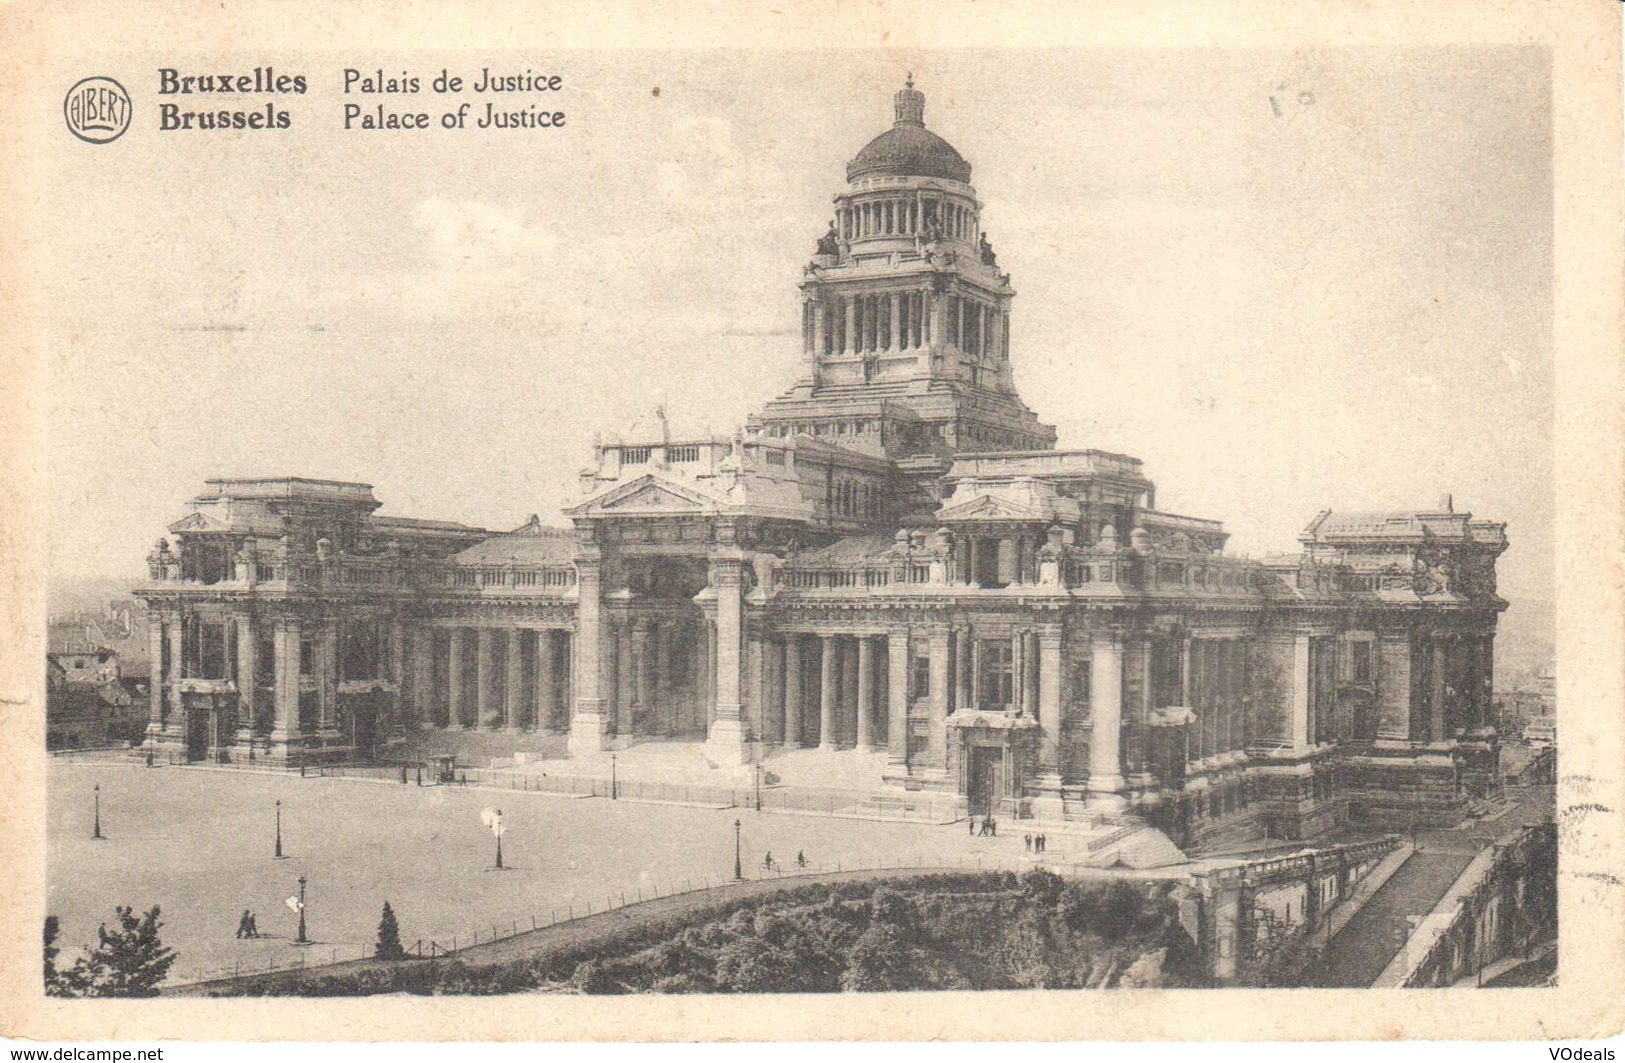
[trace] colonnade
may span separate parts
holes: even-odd
[[[568,694],[573,640],[569,629],[484,626],[433,626],[418,628],[413,637],[411,690],[415,716],[421,728],[444,727],[453,730],[492,728],[561,732],[568,729]]]
[[[777,697],[765,702],[761,727],[766,737],[792,749],[814,745],[823,750],[854,748],[861,752],[873,752],[884,743],[898,763],[906,755],[906,717],[902,727],[895,727],[891,686],[886,682],[892,666],[885,636],[875,634],[789,633],[778,639],[760,640],[759,646],[770,658],[765,667],[778,679],[768,689],[777,688]]]
[[[939,235],[972,243],[977,239],[979,222],[975,209],[957,203],[934,200],[923,200],[916,196],[892,196],[851,202],[837,209],[837,227],[843,239],[851,240],[898,235],[931,235],[932,222],[936,223]]]
[[[618,735],[703,738],[709,723],[715,635],[714,626],[702,618],[697,621],[682,617],[616,617],[606,624],[606,635],[616,647],[616,653],[604,665],[604,679],[614,711],[613,732]]]
[[[1039,580],[1039,552],[1043,543],[1043,536],[1037,532],[1021,531],[1005,533],[994,532],[982,535],[962,534],[954,539],[954,582],[972,586],[995,586],[1036,584]]]
[[[1245,707],[1247,643],[1240,637],[1189,638],[1185,643],[1183,675],[1184,704],[1194,710],[1198,717],[1190,735],[1189,755],[1191,759],[1201,759],[1245,749],[1252,740]]]
[[[986,356],[997,363],[1006,347],[1007,315],[1000,307],[960,295],[937,295],[923,289],[815,296],[805,303],[803,326],[804,354],[853,355],[924,349],[937,340],[974,357]]]

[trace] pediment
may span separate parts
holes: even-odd
[[[1035,520],[1043,518],[1043,514],[1033,508],[988,495],[984,495],[970,501],[939,511],[938,518],[944,520]]]
[[[170,532],[186,532],[219,531],[225,530],[229,527],[222,521],[202,513],[194,513],[168,526]]]
[[[647,485],[627,496],[605,504],[602,508],[609,511],[620,511],[644,509],[670,510],[675,509],[697,509],[698,507],[693,500],[656,485]]]
[[[699,513],[713,507],[715,502],[703,494],[685,486],[648,475],[617,487],[575,509],[574,513],[635,515],[642,513]]]

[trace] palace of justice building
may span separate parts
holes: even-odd
[[[454,523],[381,516],[370,485],[299,478],[212,480],[148,558],[151,581],[137,590],[149,613],[153,676],[146,748],[169,756],[287,764],[391,759],[431,738],[439,748],[586,759],[645,742],[695,743],[715,765],[757,764],[805,747],[868,760],[876,792],[957,794],[972,815],[1144,817],[1186,848],[1242,837],[1308,838],[1352,819],[1390,825],[1453,822],[1501,787],[1492,698],[1496,557],[1506,548],[1505,527],[1441,505],[1417,512],[1319,513],[1300,534],[1301,553],[1253,561],[1227,556],[1220,522],[1161,511],[1143,463],[1120,453],[1065,449],[1016,392],[1009,338],[1014,291],[984,235],[969,162],[924,124],[924,95],[909,85],[895,95],[895,122],[852,158],[829,225],[803,273],[799,377],[729,438],[675,433],[663,419],[595,447],[566,526],[495,532]]]

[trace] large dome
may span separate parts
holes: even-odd
[[[942,178],[969,183],[972,168],[954,147],[942,138],[926,129],[923,123],[924,95],[913,89],[911,80],[905,89],[898,92],[895,99],[896,119],[894,126],[869,142],[847,166],[848,181],[868,176],[905,176]]]

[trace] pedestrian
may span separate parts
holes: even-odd
[[[807,860],[803,851],[798,851],[796,861],[798,868],[807,868]]]
[[[987,821],[990,826],[990,832],[993,837],[997,837],[997,820],[990,816]]]
[[[253,939],[258,939],[260,935],[257,928],[257,917],[251,910],[248,914],[248,936]]]
[[[249,911],[245,909],[242,913],[236,933],[236,938],[241,939],[248,936],[249,921],[250,915]]]
[[[976,830],[977,822],[976,817],[973,815],[968,818],[968,827],[970,835],[974,837],[976,834]]]
[[[1047,847],[1047,836],[1043,834],[1038,834],[1036,841],[1037,852],[1042,853],[1046,851]]]
[[[1034,836],[1030,834],[1024,834],[1023,837],[1024,850],[1028,852],[1034,852]]]

